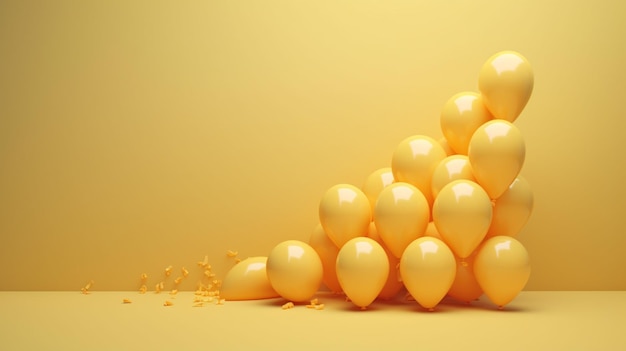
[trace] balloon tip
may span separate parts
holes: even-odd
[[[367,310],[367,306],[361,306],[360,308],[362,311]]]
[[[435,309],[431,307],[432,308],[428,308],[429,313],[430,312],[434,312]]]
[[[498,306],[498,310],[504,310],[504,306],[503,305],[499,305],[501,306]]]

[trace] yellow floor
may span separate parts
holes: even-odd
[[[76,292],[0,292],[0,350],[140,350],[309,349],[394,350],[398,349],[489,350],[626,350],[626,291],[606,292],[523,292],[503,311],[499,311],[484,298],[467,306],[447,299],[433,312],[424,311],[414,301],[376,302],[366,311],[360,311],[339,297],[323,294],[318,295],[320,302],[325,304],[324,310],[307,309],[303,304],[288,310],[281,309],[282,299],[235,302],[193,308],[193,292],[181,292],[172,300],[166,293],[141,295],[136,292],[95,292],[87,295]],[[171,307],[162,306],[167,299],[174,303]],[[132,299],[132,304],[122,304],[124,298]]]

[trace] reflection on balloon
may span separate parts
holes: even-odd
[[[442,238],[450,247],[457,257],[467,258],[485,237],[492,220],[492,203],[484,190],[477,184],[468,180],[457,180],[448,184],[440,191],[433,208],[433,220]]]
[[[274,247],[270,253],[267,260],[267,275],[272,288],[280,295],[286,299],[297,302],[308,301],[317,291],[322,282],[323,272],[322,262],[314,249],[306,243],[295,240],[289,240],[281,243]]]
[[[328,236],[335,244],[339,248],[344,245],[347,241],[353,238],[366,235],[372,216],[369,200],[363,192],[355,186],[347,184],[339,184],[332,187],[325,193],[320,202],[319,209],[319,216],[321,225]]]
[[[364,237],[360,237],[349,240],[340,250],[337,259],[336,265],[337,275],[342,288],[345,293],[354,304],[364,309],[371,304],[380,292],[387,280],[389,269],[388,259],[382,246],[372,239]]]
[[[374,223],[372,223],[369,228],[368,237],[379,243],[384,250],[387,256],[389,264],[389,273],[385,284],[378,295],[378,297],[384,300],[389,300],[396,296],[403,286],[399,273],[399,259],[392,254],[381,239]]]
[[[492,119],[492,116],[483,103],[482,98],[479,94],[472,92],[465,92],[454,95],[446,103],[442,111],[440,119],[440,123],[442,131],[450,147],[458,154],[467,155],[470,140],[474,132],[483,124]]]
[[[373,215],[375,209],[375,205],[379,195],[382,190],[383,189],[394,182],[394,179],[392,171],[390,167],[385,167],[387,168],[382,168],[375,171],[368,176],[362,188],[363,193],[366,195],[370,203],[371,210]]]
[[[522,244],[514,238],[503,236],[498,236],[487,239],[479,249],[474,262],[474,274],[479,284],[484,291],[488,298],[500,308],[512,301],[525,286],[530,276],[530,265],[528,253]]]
[[[308,244],[317,252],[321,260],[323,268],[323,282],[331,291],[337,293],[342,291],[336,274],[336,260],[339,250],[331,240],[330,240],[320,224],[318,224],[312,233]]]
[[[382,240],[396,258],[399,258],[408,244],[419,237],[423,235],[429,220],[429,206],[421,192],[416,187],[407,183],[399,182],[390,185],[381,191],[375,209],[374,222]]]
[[[437,164],[447,156],[446,152],[438,142],[429,137],[421,135],[417,135],[405,139],[399,144],[393,154],[391,167],[396,181],[410,183],[419,189],[425,197],[429,204],[432,204],[433,198],[431,192],[431,180],[432,174]]]
[[[512,51],[504,51],[494,55],[487,60],[480,71],[478,85],[486,106],[496,118],[502,119],[512,122],[518,117],[526,105],[531,95],[534,84],[534,77],[532,69],[528,61],[519,53]]]
[[[443,298],[449,290],[454,280],[456,272],[456,266],[454,256],[449,248],[441,240],[430,237],[422,237],[411,243],[406,249],[400,260],[400,273],[403,281],[408,291],[422,307],[432,310]]]
[[[221,297],[227,300],[249,300],[273,298],[280,296],[272,287],[267,277],[266,267],[267,257],[250,257],[238,263],[229,270],[223,280],[220,291]]]
[[[464,179],[468,180],[475,181],[468,156],[463,155],[455,155],[447,157],[438,164],[433,173],[432,182],[432,192],[434,197],[436,198],[443,187],[454,180]]]
[[[524,177],[518,176],[504,193],[496,200],[493,213],[493,217],[491,225],[486,237],[487,238],[500,235],[507,236],[516,236],[521,230],[527,222],[531,214],[534,203],[534,197],[530,185]]]
[[[485,189],[491,199],[499,198],[519,174],[525,159],[525,142],[518,128],[509,122],[501,120],[493,120],[480,127],[474,134],[471,140],[468,155],[474,176],[479,184]]]

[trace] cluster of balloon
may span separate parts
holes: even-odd
[[[525,248],[515,237],[527,222],[533,207],[533,193],[527,181],[519,174],[525,159],[525,142],[514,122],[525,106],[532,92],[534,81],[532,70],[527,60],[520,53],[505,51],[494,55],[486,61],[479,73],[479,93],[463,92],[455,95],[446,102],[440,115],[440,123],[444,138],[438,141],[428,136],[417,135],[406,138],[398,145],[391,158],[391,167],[379,169],[368,176],[362,188],[347,184],[337,184],[326,191],[319,204],[319,224],[312,234],[309,244],[298,241],[286,241],[275,247],[267,258],[267,279],[276,293],[291,301],[305,301],[314,295],[322,282],[332,291],[345,293],[352,303],[364,309],[377,298],[390,299],[397,295],[404,286],[419,304],[429,310],[434,309],[446,295],[468,303],[479,298],[483,293],[500,308],[512,301],[524,287],[530,275],[529,257]]]

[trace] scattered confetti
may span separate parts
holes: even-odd
[[[171,275],[172,270],[172,266],[171,265],[165,268],[165,276],[168,277]]]
[[[172,306],[173,304],[173,302],[166,300],[163,305],[164,306]]]
[[[130,300],[130,299],[124,298],[122,302],[124,304],[129,304],[133,302]]]
[[[147,286],[144,284],[140,287],[139,292],[141,294],[145,294],[147,291]]]
[[[237,251],[228,250],[227,252],[227,256],[230,257],[235,257],[239,254],[238,253]]]
[[[181,269],[183,277],[187,277],[189,275],[189,271],[184,267],[181,268],[183,269]]]
[[[146,273],[142,273],[140,277],[141,281],[144,283],[146,282],[148,277]]]
[[[282,304],[282,308],[283,310],[290,309],[294,308],[294,303],[292,302],[288,302],[283,305]]]
[[[92,286],[94,282],[95,281],[91,280],[82,288],[81,289],[81,293],[86,295],[90,293],[90,291],[89,291]]]

